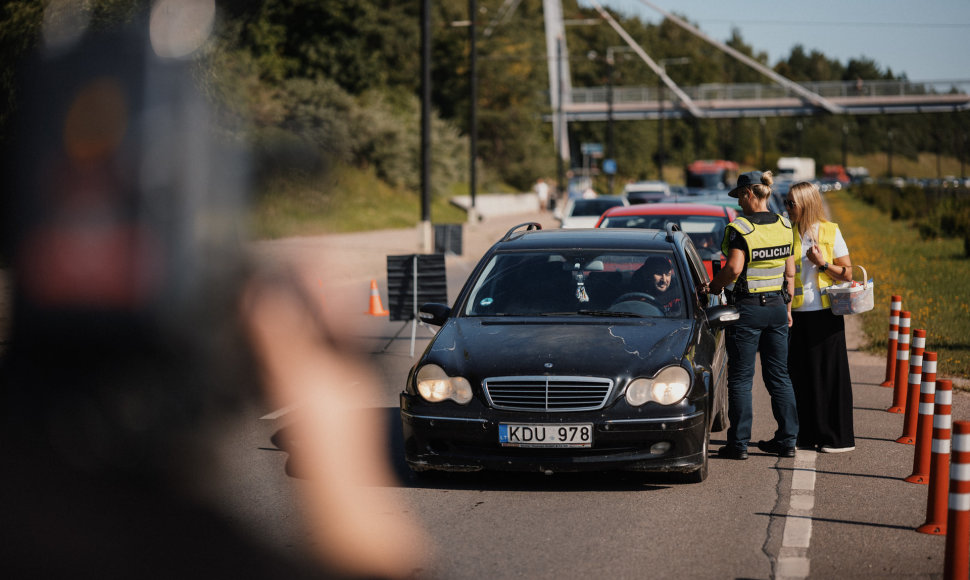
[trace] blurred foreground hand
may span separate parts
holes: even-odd
[[[411,577],[430,559],[430,541],[387,492],[397,484],[387,461],[386,428],[378,414],[363,412],[367,390],[378,383],[376,377],[354,356],[339,350],[328,341],[311,304],[291,285],[252,281],[244,294],[243,314],[258,360],[263,368],[268,400],[277,408],[297,407],[297,419],[290,428],[294,440],[301,442],[290,450],[300,475],[306,517],[319,556],[339,570],[354,575],[399,578]]]

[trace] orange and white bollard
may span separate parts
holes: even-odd
[[[910,311],[904,311],[900,313],[895,374],[893,400],[892,406],[888,408],[886,412],[897,413],[903,413],[905,409],[908,377],[910,347]]]
[[[936,378],[937,352],[925,351],[923,356],[922,369],[922,379],[920,391],[918,412],[919,416],[915,445],[913,473],[904,480],[911,483],[925,484],[929,483],[929,476],[930,466]]]
[[[918,419],[918,413],[919,397],[921,386],[922,360],[926,338],[926,331],[922,329],[916,329],[913,334],[910,354],[908,387],[907,391],[903,431],[901,437],[896,440],[897,443],[908,444],[914,444]]]
[[[888,341],[887,364],[885,380],[880,386],[887,387],[894,387],[894,382],[896,361],[899,318],[901,307],[901,296],[897,295],[892,295],[890,308]]]
[[[938,380],[936,385],[932,449],[927,507],[927,518],[925,523],[917,528],[918,532],[935,535],[945,535],[947,528],[947,496],[949,484],[949,470],[951,435],[952,382],[947,380]]]
[[[944,574],[944,579],[967,578],[970,574],[970,421],[955,421],[953,425],[949,488]]]

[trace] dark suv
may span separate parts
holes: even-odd
[[[709,434],[727,427],[726,362],[723,327],[736,319],[738,311],[696,291],[709,276],[690,238],[671,225],[666,231],[637,229],[541,230],[540,224],[523,224],[512,229],[483,256],[452,306],[428,303],[421,308],[421,320],[442,327],[410,372],[400,400],[407,462],[413,470],[475,471],[484,469],[552,472],[613,469],[681,472],[688,481],[702,481],[707,475]]]

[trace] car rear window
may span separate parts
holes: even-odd
[[[622,205],[622,201],[618,200],[597,200],[578,200],[574,202],[574,206],[572,210],[571,216],[577,217],[584,216],[599,216],[607,210],[618,205]]]
[[[671,252],[571,250],[567,252],[547,251],[495,253],[474,282],[463,311],[465,316],[610,316],[685,317],[684,286],[681,282],[682,276]],[[667,274],[654,275],[653,270],[670,269]]]
[[[720,254],[720,246],[724,230],[728,222],[725,217],[715,216],[680,215],[635,215],[633,216],[606,216],[598,227],[617,228],[646,228],[663,230],[668,222],[678,225],[691,239],[701,254],[702,258],[709,260]]]

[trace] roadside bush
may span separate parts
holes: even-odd
[[[962,238],[964,242],[964,257],[970,257],[970,193],[966,188],[924,187],[909,186],[900,188],[877,184],[867,184],[854,187],[851,191],[854,196],[887,214],[895,221],[908,221],[918,231],[921,238],[927,240],[942,238]]]
[[[922,188],[909,186],[895,191],[891,201],[891,216],[893,220],[911,220],[916,219],[926,214],[928,210],[932,209],[927,202],[927,196]]]
[[[875,184],[862,184],[853,187],[853,192],[855,196],[885,213],[891,214],[895,195],[893,189],[886,186]]]

